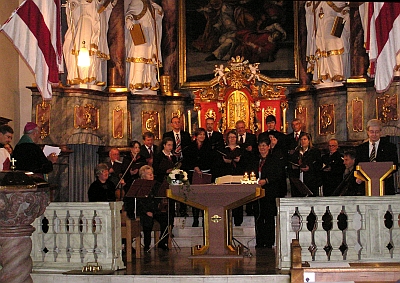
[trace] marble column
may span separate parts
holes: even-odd
[[[298,6],[298,52],[299,60],[298,58],[299,66],[298,64],[299,76],[299,80],[300,84],[299,88],[307,88],[310,84],[310,77],[307,73],[306,49],[307,45],[307,31],[305,15],[305,10],[304,6],[306,1],[301,1],[293,3]]]
[[[125,25],[124,0],[118,0],[112,11],[109,21],[108,40],[109,47],[110,53],[110,59],[107,64],[108,76],[108,86],[115,87],[125,87],[126,66],[125,61],[126,54],[125,49]]]
[[[367,77],[367,71],[369,63],[369,59],[364,46],[364,32],[361,21],[359,10],[359,3],[363,2],[353,2],[350,7],[350,49],[351,71],[351,78],[358,78]]]
[[[35,228],[31,225],[37,217],[43,214],[49,202],[48,194],[44,191],[40,191],[32,184],[27,186],[0,186],[0,265],[2,268],[0,271],[0,282],[15,283],[32,283],[33,281],[30,275],[32,268],[32,260],[30,255],[32,247],[32,242],[30,237]]]
[[[178,6],[178,0],[162,0],[161,3],[164,13],[163,28],[162,47],[161,45],[163,64],[163,75],[169,76],[172,87],[174,89],[178,80],[177,76],[178,72],[177,57],[178,35],[177,37],[178,27],[178,17],[179,13]]]

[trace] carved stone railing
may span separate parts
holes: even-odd
[[[32,235],[32,239],[33,245],[31,255],[33,262],[33,270],[40,270],[59,271],[79,270],[89,262],[97,262],[102,266],[103,270],[115,270],[124,268],[121,253],[122,244],[121,237],[121,217],[120,212],[122,208],[122,202],[52,202],[47,208],[45,212],[41,217],[37,218],[33,224],[36,230]]]
[[[277,233],[277,268],[282,269],[289,269],[291,264],[290,245],[293,239],[298,239],[302,250],[301,255],[302,260],[310,262],[354,262],[361,261],[365,262],[378,261],[400,261],[400,196],[361,197],[326,197],[304,198],[284,198],[278,200]]]

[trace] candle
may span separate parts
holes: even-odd
[[[198,126],[200,129],[201,125],[201,110],[198,110]]]
[[[188,129],[190,135],[191,133],[191,110],[188,110]]]
[[[284,110],[282,112],[283,118],[283,125],[282,129],[283,133],[287,134],[285,133],[287,133],[286,124],[286,109],[287,111],[286,107],[282,109]]]
[[[264,132],[264,122],[265,110],[266,109],[262,108],[262,115],[261,120],[262,128],[262,132]]]

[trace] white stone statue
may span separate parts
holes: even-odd
[[[307,53],[308,67],[306,71],[313,72],[313,82],[316,87],[321,87],[341,85],[343,81],[350,76],[350,53],[349,55],[350,45],[349,41],[350,35],[350,30],[349,7],[347,2],[317,1],[307,1],[305,5],[306,14],[307,36]],[[331,34],[334,23],[338,17],[343,19],[344,27],[340,37]]]
[[[136,94],[141,93],[152,94],[156,94],[160,86],[159,81],[159,69],[162,65],[161,48],[162,26],[162,20],[164,15],[162,7],[150,0],[131,0],[125,15],[126,27],[132,36],[127,36],[127,70],[129,74],[128,79],[128,85],[131,93]]]
[[[109,0],[67,0],[66,5],[66,12],[68,27],[65,37],[63,48],[64,57],[68,74],[67,77],[67,83],[71,85],[87,84],[104,86],[107,79],[107,64],[106,60],[110,58],[107,40],[108,24],[112,9],[117,0],[107,1]],[[90,64],[87,68],[78,66],[78,55],[84,44],[89,51],[90,59]]]

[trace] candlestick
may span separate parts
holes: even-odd
[[[188,128],[189,134],[193,133],[191,131],[191,110],[188,110]]]
[[[262,116],[261,120],[262,128],[262,132],[264,132],[264,124],[265,110],[266,109],[262,108]]]

